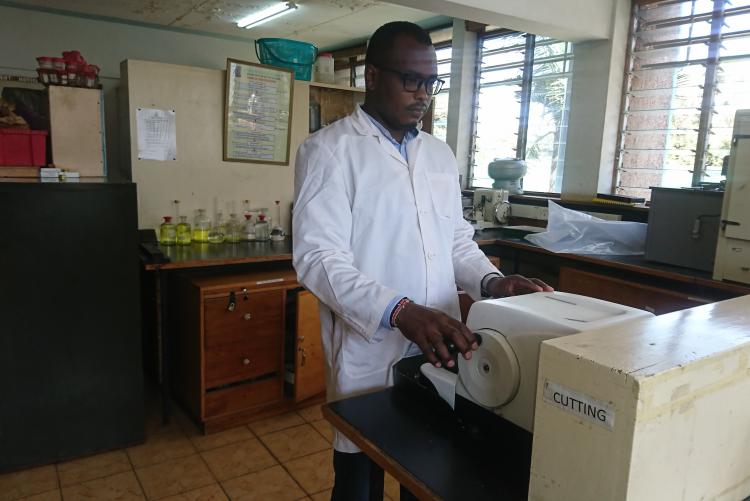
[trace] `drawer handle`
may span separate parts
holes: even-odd
[[[250,360],[248,358],[244,358],[242,361],[243,365],[247,366],[250,365]]]
[[[245,313],[243,316],[244,320],[250,320],[252,319],[252,315],[249,313]]]
[[[235,310],[236,306],[236,298],[234,292],[230,292],[229,296],[229,300],[227,308],[228,311],[232,312]]]

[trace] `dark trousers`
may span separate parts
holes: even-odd
[[[384,479],[384,473],[382,469],[363,453],[345,453],[334,451],[333,463],[335,476],[335,481],[332,493],[331,501],[374,501],[383,499]],[[400,490],[400,501],[414,501],[418,499],[402,486]]]

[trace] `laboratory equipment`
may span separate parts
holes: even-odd
[[[276,213],[275,217],[276,225],[275,223],[270,231],[270,240],[279,241],[283,240],[285,236],[283,229],[280,225],[281,218],[280,211],[280,201],[276,200],[275,203],[275,207]]]
[[[181,215],[179,218],[179,222],[176,227],[176,241],[177,245],[190,245],[192,240],[191,231],[191,225],[187,221],[187,216]]]
[[[242,224],[239,220],[236,213],[231,213],[228,221],[226,224],[226,241],[230,243],[237,243],[241,241],[244,230]]]
[[[706,271],[713,271],[720,220],[723,191],[707,191],[700,189],[684,189],[651,187],[652,195],[647,228],[645,254],[647,260]]]
[[[174,245],[176,240],[176,229],[175,225],[171,222],[172,218],[171,216],[163,216],[164,222],[160,225],[159,240],[160,245]]]
[[[440,396],[454,409],[465,406],[480,406],[529,431],[533,430],[539,351],[543,341],[584,331],[613,326],[631,320],[654,316],[649,312],[588,297],[560,292],[542,292],[531,294],[476,302],[471,307],[466,325],[481,338],[481,345],[468,361],[458,356],[458,374],[424,363],[420,370],[432,383]]]
[[[205,209],[199,209],[195,219],[193,229],[193,241],[200,243],[209,243],[209,233],[211,226],[211,221],[206,214]]]
[[[521,178],[527,173],[527,165],[525,161],[521,159],[503,158],[495,158],[488,166],[488,175],[494,179],[492,188],[508,190],[510,194],[522,194],[523,190],[521,184]]]
[[[258,220],[255,225],[255,241],[268,241],[270,237],[269,232],[269,225],[266,219],[266,214],[262,213],[258,215]]]
[[[208,239],[209,243],[214,243],[216,244],[224,242],[226,237],[226,224],[223,218],[223,213],[218,211],[215,222],[210,228],[208,235]]]
[[[727,280],[750,284],[750,197],[747,189],[750,184],[750,110],[738,110],[735,115],[734,129],[729,162],[726,177],[726,185],[720,220],[721,226],[718,240],[713,278],[719,280]]]
[[[474,191],[473,206],[473,215],[475,229],[496,228],[508,223],[510,215],[510,204],[508,198],[509,194],[508,190],[476,188]]]
[[[245,219],[243,235],[243,239],[246,241],[255,241],[255,225],[252,220],[252,214],[245,214]]]

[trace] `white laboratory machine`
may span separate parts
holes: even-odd
[[[495,189],[477,188],[474,190],[473,203],[473,216],[475,229],[479,230],[491,228],[497,228],[507,223],[510,216],[509,191],[502,189]]]
[[[481,345],[469,361],[458,356],[458,374],[434,367],[428,363],[422,364],[421,371],[433,384],[441,397],[454,407],[456,395],[494,412],[509,421],[529,431],[533,431],[534,412],[540,344],[545,340],[578,333],[583,331],[617,325],[634,319],[653,316],[649,312],[593,298],[561,292],[541,292],[532,294],[482,301],[473,304],[467,320],[467,326],[481,337]]]
[[[735,117],[734,128],[728,169],[726,175],[726,185],[721,214],[721,226],[718,239],[713,277],[717,280],[726,280],[750,284],[750,110],[737,110]]]

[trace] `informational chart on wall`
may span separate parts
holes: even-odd
[[[176,146],[176,128],[175,111],[149,108],[136,108],[136,115],[138,150],[138,160],[146,160],[171,161],[176,160],[177,155]]]
[[[289,161],[291,115],[292,111],[293,71],[231,59],[227,59],[223,160],[230,161],[287,165]]]

